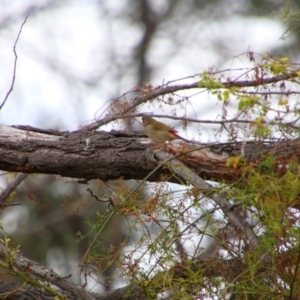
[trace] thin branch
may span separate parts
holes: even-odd
[[[300,94],[300,91],[285,91],[287,92],[281,91],[272,91],[264,92],[254,91],[256,92],[250,91],[244,91],[240,90],[242,91],[235,91],[235,93],[240,94],[258,95],[282,95],[286,96],[296,94]]]
[[[251,228],[245,224],[244,220],[240,217],[236,209],[232,209],[227,200],[225,193],[217,193],[212,185],[208,183],[187,167],[172,155],[162,150],[159,151],[154,154],[160,161],[163,165],[167,162],[168,167],[179,176],[179,177],[193,185],[205,191],[205,195],[210,198],[220,207],[224,214],[235,227],[236,228],[243,233],[249,243],[251,249],[255,249],[258,244],[258,240],[255,234]]]
[[[16,50],[16,48],[20,35],[29,15],[27,15],[22,23],[20,28],[16,39],[13,48],[14,55],[15,57],[13,71],[13,76],[10,88],[7,93],[1,105],[0,106],[0,110],[2,109],[6,102],[14,87],[14,86],[16,75],[17,60],[18,58]]]
[[[199,86],[199,81],[193,83],[189,84],[185,84],[169,86],[165,86],[159,87],[153,90],[146,95],[138,96],[131,100],[129,105],[118,115],[109,115],[88,125],[82,127],[79,131],[85,131],[94,130],[110,122],[126,117],[125,114],[143,103],[161,96],[183,90],[196,89],[204,89]],[[220,82],[225,88],[240,87],[254,87],[261,86],[274,83],[299,77],[298,73],[295,70],[294,72],[286,73],[267,78],[260,78],[253,80],[230,81]]]
[[[160,118],[165,118],[187,122],[202,124],[218,124],[222,125],[230,123],[254,124],[255,124],[256,120],[251,120],[240,119],[237,117],[229,119],[219,120],[205,120],[201,119],[189,118],[181,116],[166,115],[156,114],[151,114],[151,117]],[[297,122],[300,118],[300,117],[295,120],[291,122],[286,123],[273,121],[269,121],[267,125],[275,125],[277,124],[281,126],[291,126]],[[145,115],[145,113],[136,113],[138,114],[134,114],[126,115],[126,117],[122,116],[119,115],[116,119],[129,118],[134,118],[141,117]],[[269,109],[273,111],[282,113],[287,114],[287,112],[285,111],[281,111],[269,108]],[[288,111],[289,114],[293,113],[297,113],[297,109]],[[298,129],[298,127],[294,127],[292,128]]]
[[[218,124],[237,123],[243,123],[250,124],[252,123],[256,121],[254,120],[241,120],[243,119],[234,118],[226,120],[204,120],[192,118],[172,116],[169,115],[165,115],[151,114],[151,117],[164,118],[188,122],[198,123],[213,124]],[[126,115],[126,118],[141,117],[145,115],[145,113],[137,113],[139,114]]]
[[[179,256],[181,262],[185,262],[188,256],[185,249],[183,244],[181,240],[183,236],[180,231],[179,228],[178,224],[179,223],[175,222],[174,227],[174,238],[175,248]]]
[[[23,173],[19,173],[12,182],[8,184],[6,188],[4,189],[0,195],[0,209],[4,204],[4,203],[12,192],[17,188],[17,187],[28,175]]]

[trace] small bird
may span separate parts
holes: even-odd
[[[177,131],[173,128],[161,122],[160,122],[149,116],[143,116],[142,119],[145,133],[151,140],[157,143],[165,143],[166,141],[170,141],[176,139],[181,139],[186,141],[185,139],[178,135]]]

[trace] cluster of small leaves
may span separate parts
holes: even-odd
[[[299,94],[298,86],[299,84],[294,75],[289,79],[290,71],[300,75],[297,64],[291,63],[287,57],[278,59],[268,55],[262,56],[249,53],[250,62],[253,66],[251,68],[223,70],[213,70],[201,74],[198,87],[207,89],[223,103],[223,109],[222,120],[228,119],[228,108],[232,107],[235,111],[233,119],[240,119],[249,120],[249,126],[246,130],[252,132],[252,136],[258,138],[264,138],[278,137],[279,133],[286,136],[287,134],[292,135],[298,132],[299,123],[297,123],[300,109],[297,98],[291,96]],[[281,74],[287,75],[288,79],[276,82],[271,84],[263,83],[264,79],[270,78]],[[253,84],[247,87],[250,80]],[[237,135],[233,131],[232,136]],[[234,74],[236,70],[239,74]],[[244,86],[240,82],[244,81]],[[239,82],[236,86],[235,82]],[[290,128],[294,128],[293,132]]]
[[[284,167],[273,155],[268,155],[255,164],[244,168],[244,177],[233,186],[228,193],[235,201],[240,203],[244,207],[247,212],[249,221],[259,237],[259,244],[255,251],[248,251],[245,249],[239,249],[238,253],[244,252],[243,259],[249,272],[245,272],[241,278],[237,280],[234,286],[234,294],[241,295],[245,293],[250,296],[260,299],[270,298],[273,293],[272,299],[282,299],[289,296],[293,290],[293,295],[300,295],[300,291],[298,285],[300,275],[298,270],[299,266],[299,236],[300,224],[299,219],[300,197],[300,171],[297,162],[289,161]]]
[[[201,78],[198,84],[198,87],[201,88],[205,88],[210,90],[213,89],[221,89],[225,88],[225,85],[223,84],[211,75],[206,72],[204,72],[201,74]]]

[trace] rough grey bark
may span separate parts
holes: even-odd
[[[82,179],[86,180],[99,179],[104,181],[118,179],[128,179],[142,180],[159,165],[159,161],[153,153],[163,147],[164,145],[154,144],[142,134],[138,133],[113,132],[105,132],[101,131],[93,132],[84,131],[80,132],[63,132],[42,130],[29,127],[18,128],[6,126],[0,126],[0,169],[5,171],[28,173],[58,174],[62,176]],[[181,142],[167,145],[166,151],[175,155],[182,153],[179,158],[184,164],[191,168],[202,178],[208,180],[221,180],[225,182],[233,182],[241,176],[241,164],[235,165],[227,163],[231,156],[239,157],[243,156],[243,160],[247,163],[259,162],[263,156],[272,154],[278,161],[274,168],[282,171],[290,159],[300,160],[300,144],[299,140],[278,142],[250,142],[245,144],[239,143],[231,143],[204,145],[192,144]],[[147,181],[158,181],[166,174],[169,182],[178,182],[166,168],[160,168],[148,177]]]
[[[29,284],[25,286],[22,284],[10,283],[0,282],[0,298],[4,297],[4,295],[8,295],[4,298],[7,300],[30,300],[34,299],[47,300],[54,300],[55,297],[46,292],[41,289],[36,287]],[[91,296],[96,300],[145,300],[149,299],[145,294],[142,288],[137,286],[132,287],[128,287],[120,288],[113,291],[100,294],[91,293]],[[69,300],[79,300],[78,296],[75,296],[62,291],[61,290],[61,294]]]

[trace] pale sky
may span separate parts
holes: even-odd
[[[131,24],[127,24],[118,17],[112,22],[104,18],[100,20],[92,1],[77,1],[68,5],[29,17],[22,31],[17,48],[18,60],[15,87],[6,104],[0,113],[0,123],[10,125],[28,125],[46,128],[54,127],[66,130],[75,130],[83,122],[93,119],[95,114],[101,108],[104,102],[133,88],[135,83],[130,71],[116,85],[115,70],[118,62],[106,59],[111,47],[116,47],[119,61],[125,60],[140,36],[140,30]],[[202,72],[211,66],[221,67],[231,65],[233,56],[246,52],[250,47],[253,51],[262,53],[286,42],[280,40],[283,28],[277,20],[261,18],[243,18],[234,16],[225,21],[215,21],[205,25],[194,23],[185,37],[178,52],[172,48],[172,43],[166,36],[158,37],[149,52],[148,60],[155,68],[152,84],[157,84]],[[0,32],[0,61],[2,72],[0,80],[0,100],[3,99],[10,85],[12,76],[14,56],[12,48],[22,21],[18,20]],[[90,88],[72,78],[87,78],[103,72],[97,87]],[[13,7],[7,6],[2,15],[8,14],[18,7],[17,1]],[[116,16],[120,11],[116,1],[111,1],[111,9],[116,9]],[[214,105],[203,118],[208,118],[215,113]],[[24,6],[24,1],[18,1],[20,7]],[[222,42],[222,47],[218,47],[218,42]],[[117,34],[118,39],[110,38]]]

